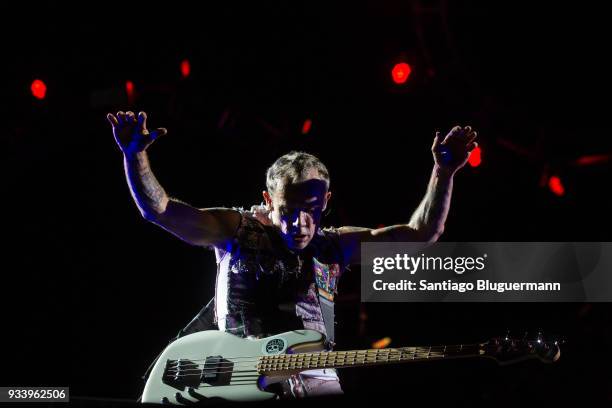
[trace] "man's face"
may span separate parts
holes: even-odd
[[[270,215],[274,225],[279,228],[289,249],[296,250],[303,250],[312,239],[320,224],[322,213],[325,209],[331,194],[327,189],[325,181],[315,178],[309,178],[298,183],[281,184],[277,190],[271,196],[268,192],[264,192],[264,198],[267,206],[271,211]]]

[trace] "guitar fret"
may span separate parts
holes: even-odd
[[[257,366],[258,370],[263,371],[303,370],[333,367],[347,367],[361,365],[369,365],[420,360],[439,359],[454,355],[467,355],[480,345],[462,345],[442,346],[411,347],[376,349],[306,353],[290,354],[283,354],[261,357]]]

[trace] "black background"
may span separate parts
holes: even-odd
[[[609,162],[586,167],[571,164],[581,156],[611,153],[608,117],[610,82],[606,14],[602,5],[516,2],[385,1],[310,3],[168,2],[164,4],[103,2],[67,6],[52,2],[20,5],[2,11],[8,23],[2,26],[5,101],[3,111],[2,167],[5,237],[4,253],[2,385],[70,385],[72,395],[137,399],[142,389],[141,375],[154,357],[214,293],[214,253],[184,243],[140,217],[124,180],[121,157],[104,114],[128,109],[148,111],[150,126],[165,126],[170,132],[149,150],[153,168],[162,185],[172,195],[199,207],[248,206],[261,202],[265,170],[277,156],[295,148],[319,155],[331,172],[333,197],[325,225],[388,225],[407,221],[424,193],[432,165],[430,149],[434,131],[469,124],[478,130],[484,160],[478,168],[466,167],[456,177],[452,205],[443,241],[610,241]],[[502,368],[489,361],[438,362],[386,368],[343,370],[344,389],[352,395],[395,393],[443,402],[479,402],[511,405],[527,401],[611,403],[611,377],[605,364],[612,339],[609,304],[359,304],[359,269],[343,278],[337,306],[339,349],[364,348],[383,336],[392,337],[392,346],[476,342],[496,335],[541,329],[569,340],[559,364],[545,365],[535,361]],[[412,65],[413,73],[404,87],[392,83],[389,70],[402,57]],[[34,100],[28,88],[35,77],[44,80],[49,88],[45,100]],[[567,190],[562,198],[552,194],[542,180],[558,174]],[[191,61],[191,76],[182,79],[178,65],[183,58]],[[126,79],[135,83],[135,97],[131,104],[124,92]],[[306,117],[314,123],[307,136],[300,133]]]

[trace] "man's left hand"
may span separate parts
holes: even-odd
[[[478,146],[476,141],[477,133],[469,126],[462,127],[456,125],[442,140],[440,132],[436,132],[432,149],[432,151],[436,165],[452,174],[464,166],[467,162],[471,151]]]

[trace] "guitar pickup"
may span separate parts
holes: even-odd
[[[201,376],[201,382],[204,383],[217,386],[222,385],[228,385],[231,379],[234,365],[231,361],[225,359],[221,356],[211,356],[206,358],[203,370]]]
[[[183,391],[187,388],[197,388],[202,384],[207,384],[215,386],[226,385],[230,384],[234,365],[231,361],[225,359],[221,356],[211,356],[206,358],[203,365],[187,359],[167,360],[162,379],[163,383],[178,390]]]

